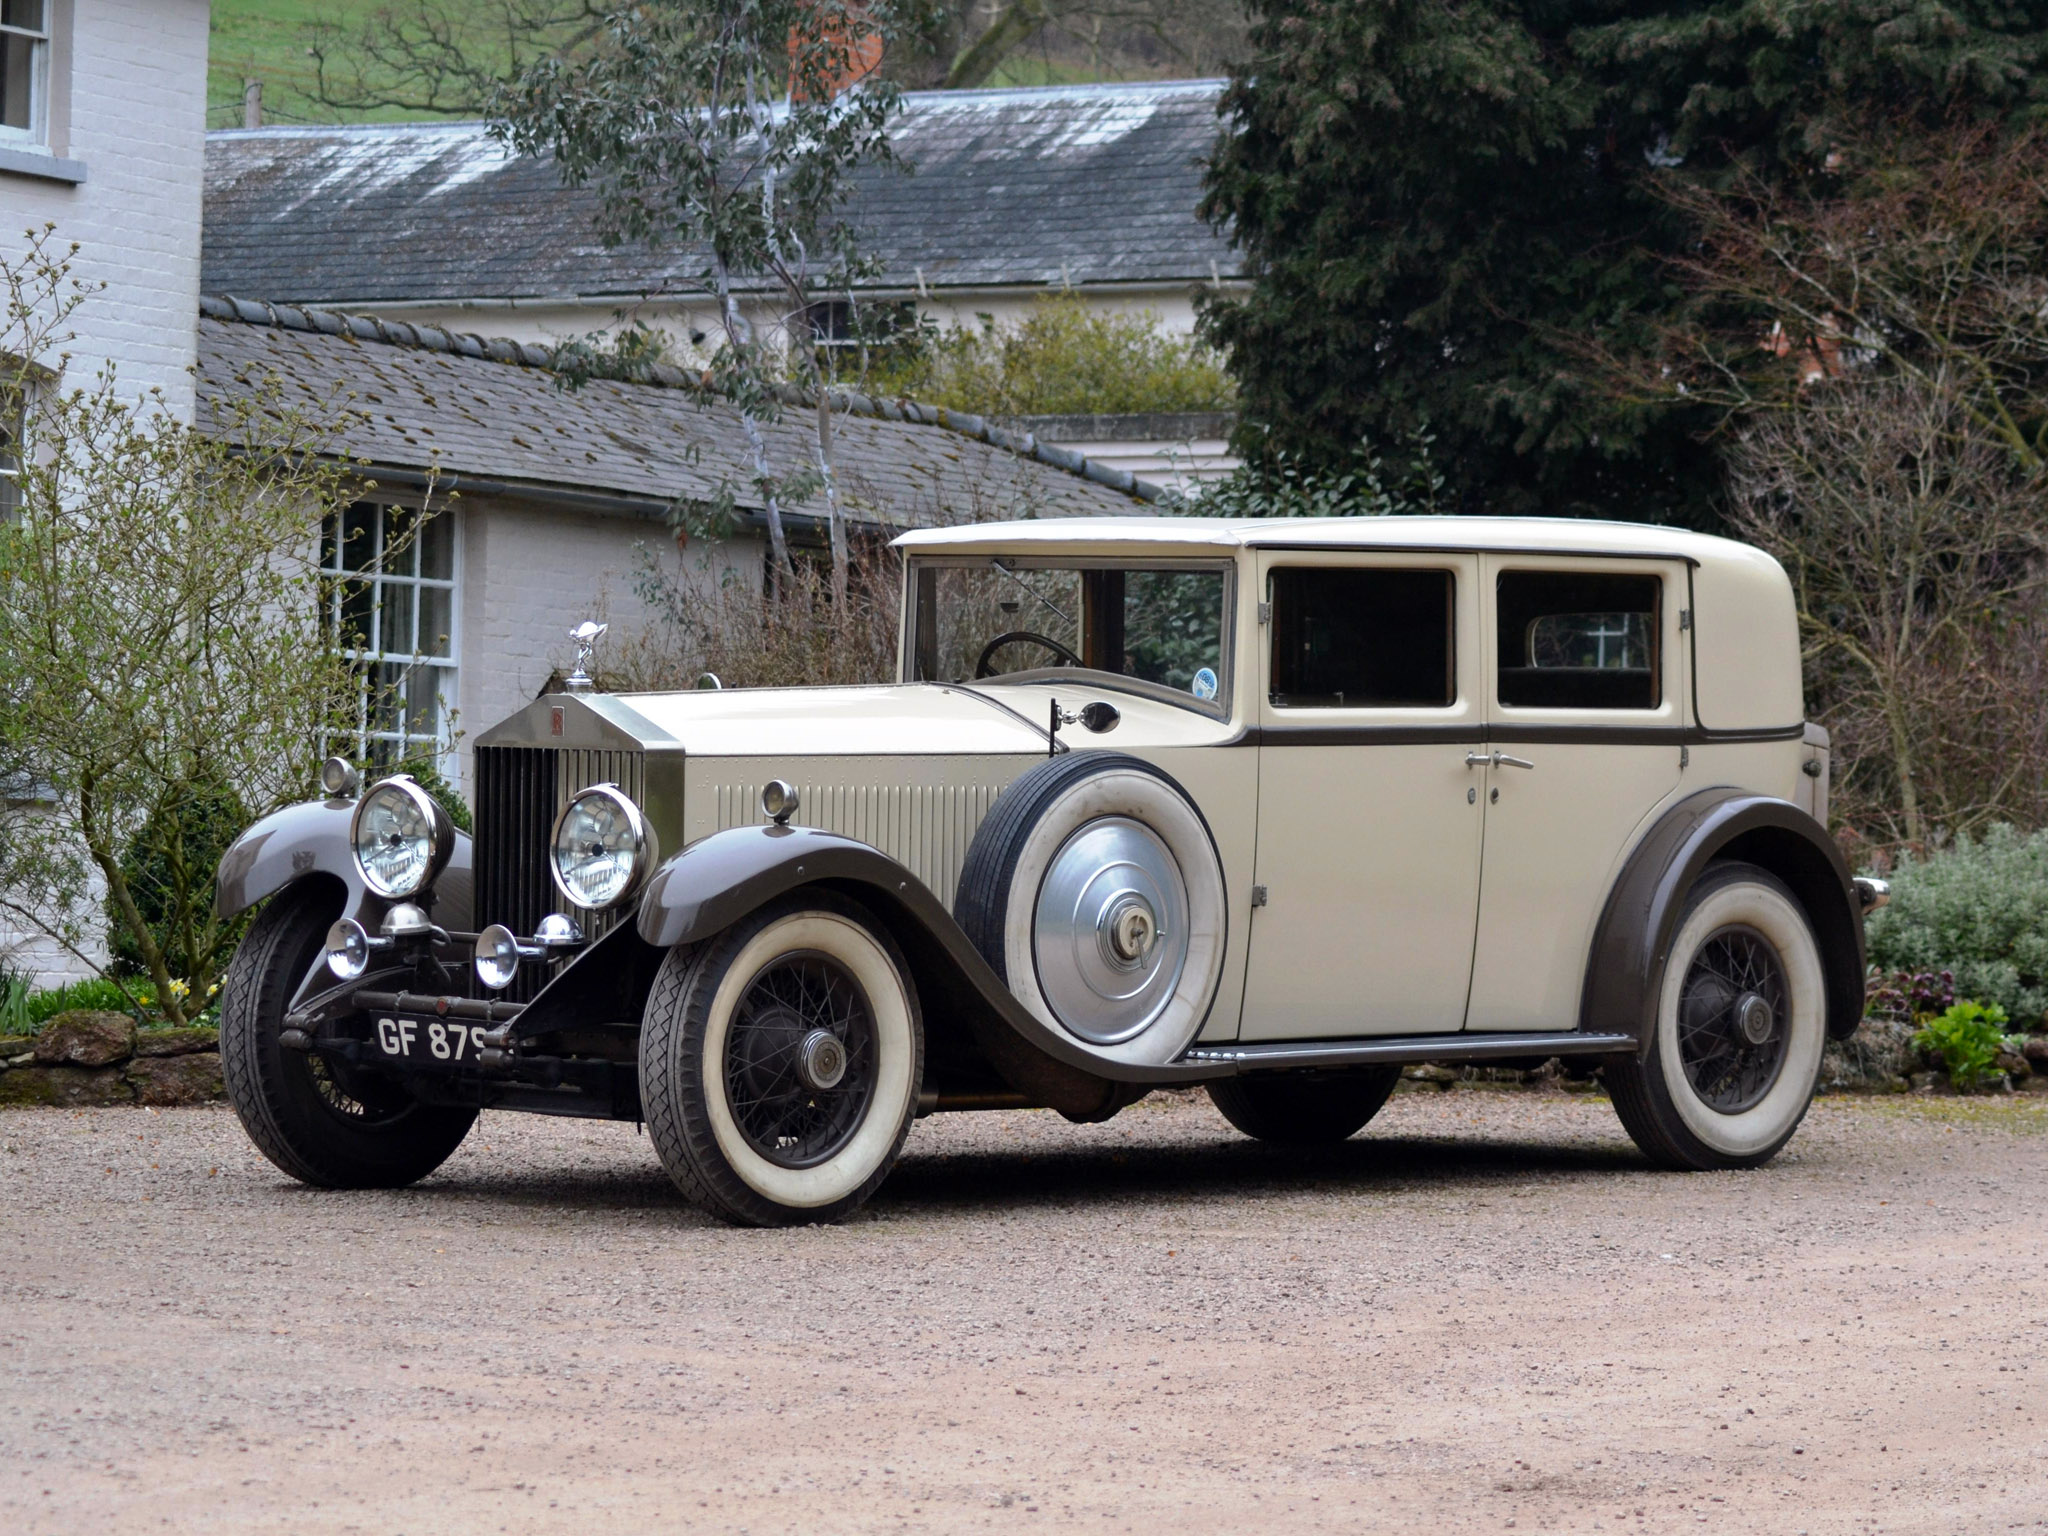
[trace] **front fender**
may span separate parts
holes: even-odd
[[[1655,1011],[1686,896],[1707,865],[1717,858],[1738,858],[1764,867],[1786,882],[1806,910],[1821,947],[1826,974],[1828,1035],[1839,1040],[1854,1032],[1863,1014],[1865,953],[1859,902],[1850,870],[1833,840],[1815,819],[1793,803],[1727,786],[1699,791],[1668,810],[1636,845],[1610,895],[1591,949],[1579,1023],[1582,1030],[1630,1033],[1646,1055],[1654,1035]]]
[[[928,1018],[940,1013],[962,1018],[993,1065],[1020,1090],[1070,1114],[1079,1114],[1113,1085],[1189,1080],[1187,1067],[1136,1067],[1102,1061],[1026,1010],[993,971],[937,896],[897,860],[858,840],[816,828],[755,826],[725,830],[690,844],[658,870],[641,901],[636,923],[640,938],[659,949],[705,940],[776,897],[809,884],[837,889],[867,905],[898,939],[926,996]]]
[[[285,807],[259,820],[239,836],[222,857],[216,876],[216,913],[224,919],[245,910],[296,881],[311,876],[331,877],[347,890],[343,912],[373,928],[389,904],[367,891],[355,866],[349,836],[355,801],[331,799]],[[473,902],[472,847],[470,836],[457,831],[450,859],[433,887],[432,912],[436,922],[445,928],[465,930],[471,925]]]

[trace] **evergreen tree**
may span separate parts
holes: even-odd
[[[1254,285],[1249,295],[1205,304],[1206,334],[1227,353],[1243,399],[1242,450],[1311,464],[1344,462],[1360,443],[1434,431],[1449,505],[1461,511],[1599,516],[1715,524],[1719,477],[1706,435],[1717,419],[1706,406],[1642,405],[1607,385],[1594,356],[1642,353],[1690,295],[1665,258],[1686,249],[1690,231],[1679,207],[1646,185],[1659,167],[1712,183],[1736,167],[1771,180],[1816,174],[1867,113],[2037,117],[2048,111],[2048,0],[1463,0],[1257,0],[1251,50],[1223,97],[1226,126],[1210,171],[1205,214],[1234,229]]]

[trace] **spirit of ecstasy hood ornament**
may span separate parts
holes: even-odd
[[[591,620],[587,620],[570,632],[570,638],[576,642],[578,647],[574,670],[565,681],[566,690],[573,693],[587,693],[593,691],[594,683],[588,672],[588,664],[595,646],[608,629],[608,625]]]

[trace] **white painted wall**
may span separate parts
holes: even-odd
[[[16,144],[0,167],[0,236],[11,260],[20,254],[22,231],[53,223],[57,240],[79,244],[72,275],[102,288],[75,313],[63,386],[87,386],[104,363],[113,362],[123,393],[139,400],[160,389],[165,407],[185,421],[192,413],[198,294],[209,0],[53,0],[46,169],[85,177],[75,183],[24,171],[40,164]],[[36,986],[54,986],[92,973],[77,957],[0,919],[0,956],[34,974]]]
[[[199,270],[209,0],[56,0],[49,147],[53,159],[84,166],[84,181],[73,185],[0,168],[0,239],[14,255],[24,229],[54,223],[58,239],[80,244],[73,275],[106,286],[75,314],[66,385],[86,384],[103,361],[114,361],[124,389],[139,398],[154,387],[182,420],[192,411]]]
[[[534,700],[556,670],[569,671],[577,650],[568,633],[586,619],[599,618],[613,626],[607,640],[628,637],[647,622],[648,607],[635,588],[644,547],[671,572],[707,554],[697,546],[679,553],[667,528],[658,521],[569,511],[525,501],[465,497],[458,513],[465,520],[461,565],[458,725],[464,735],[460,758],[464,796],[473,795],[473,757],[468,744],[474,737]],[[743,538],[709,553],[719,568],[736,568],[742,580],[760,581],[761,555],[757,542]]]
[[[620,314],[667,331],[684,353],[692,331],[714,338],[719,334],[711,305],[666,299],[568,299],[484,300],[455,303],[413,302],[350,305],[351,311],[454,331],[544,345],[618,327]],[[915,300],[920,313],[942,327],[978,327],[984,313],[1003,326],[1014,326],[1027,315],[1045,288],[1023,286],[972,290],[934,290],[927,294],[862,295],[863,302]],[[1091,306],[1113,314],[1151,314],[1169,335],[1191,335],[1195,324],[1194,289],[1180,288],[1085,286],[1071,290]],[[750,308],[749,320],[770,332],[782,327],[781,307],[763,305]]]

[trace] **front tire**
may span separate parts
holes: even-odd
[[[1813,1097],[1825,1042],[1825,968],[1818,940],[1800,902],[1777,877],[1754,865],[1731,862],[1711,866],[1690,892],[1669,952],[1648,1053],[1609,1060],[1604,1075],[1617,1113],[1640,1150],[1659,1167],[1685,1171],[1749,1168],[1768,1162],[1793,1136]]]
[[[1383,1107],[1401,1078],[1399,1066],[1377,1066],[1341,1071],[1257,1075],[1215,1080],[1207,1085],[1213,1104],[1235,1128],[1249,1137],[1280,1144],[1313,1145],[1338,1143],[1354,1135]]]
[[[863,908],[834,894],[812,891],[769,905],[700,945],[675,947],[665,959],[644,1011],[639,1052],[641,1094],[650,1140],[675,1185],[695,1204],[727,1221],[758,1227],[838,1220],[864,1205],[893,1167],[914,1117],[923,1064],[923,1033],[915,990],[897,945]]]
[[[253,1143],[278,1168],[303,1183],[324,1188],[393,1188],[411,1184],[439,1167],[459,1146],[477,1117],[477,1110],[423,1105],[397,1084],[370,1074],[342,1075],[318,1053],[287,1050],[278,1041],[285,1014],[299,985],[319,960],[327,927],[342,912],[339,894],[317,885],[287,890],[272,899],[254,921],[232,958],[222,989],[219,1047],[227,1094]]]

